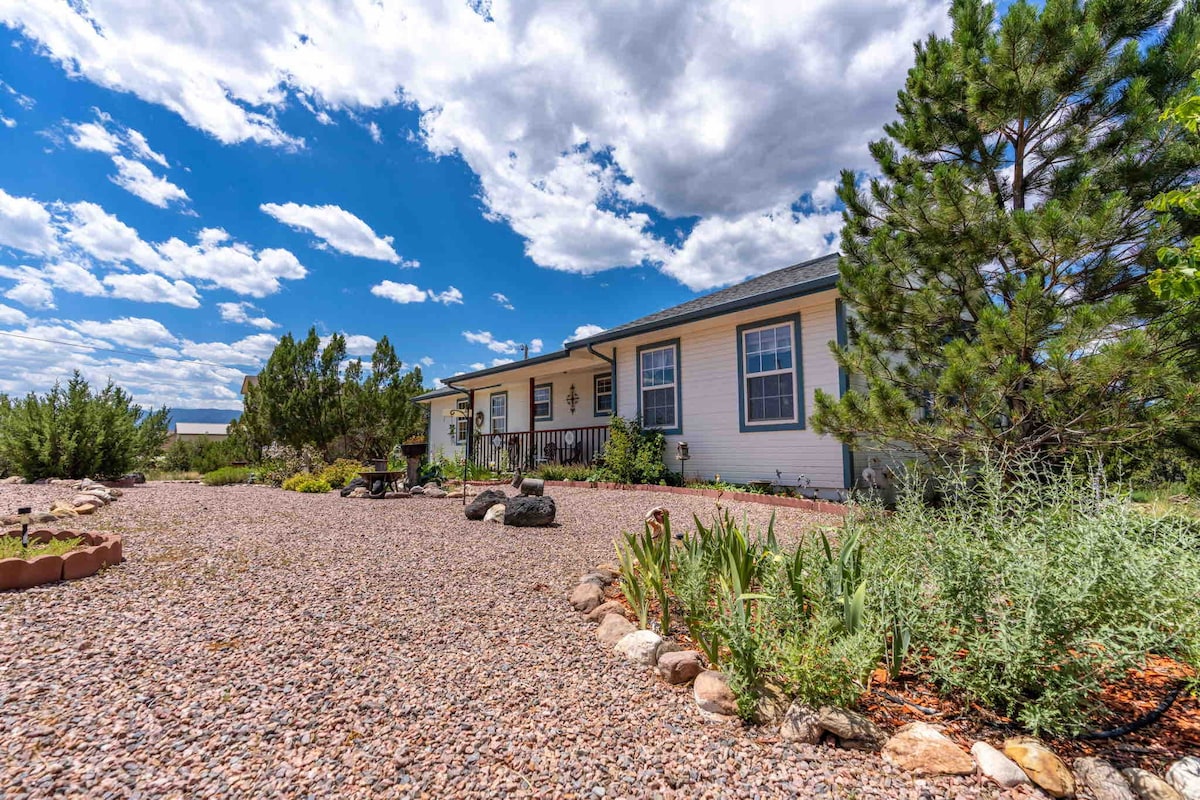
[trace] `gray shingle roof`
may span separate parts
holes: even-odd
[[[594,336],[568,342],[566,347],[573,349],[687,322],[710,317],[791,297],[835,286],[838,275],[839,254],[834,253],[770,272],[746,281],[606,330]]]
[[[455,382],[506,372],[510,370],[567,357],[572,350],[637,334],[790,298],[834,287],[838,278],[839,254],[834,253],[777,270],[604,331],[594,336],[565,343],[565,349],[495,367],[454,376],[445,380]],[[413,399],[421,402],[457,393],[452,390],[438,389]]]

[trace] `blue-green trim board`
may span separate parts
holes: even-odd
[[[750,433],[805,429],[805,414],[803,368],[803,359],[801,345],[801,318],[799,313],[750,322],[737,326],[736,331],[739,430],[744,433]],[[784,422],[752,425],[747,423],[745,391],[746,381],[745,377],[744,332],[785,323],[791,323],[793,331],[793,370],[795,378],[795,398],[797,417],[795,422]]]
[[[848,342],[844,302],[840,298],[835,301],[836,340],[839,347],[845,347]],[[850,446],[843,443],[842,448],[843,476],[844,487],[848,490],[853,488],[853,454]],[[839,363],[839,398],[843,397],[849,389],[849,374]]]

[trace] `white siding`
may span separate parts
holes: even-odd
[[[742,483],[757,479],[776,481],[776,469],[782,473],[781,484],[796,485],[799,474],[807,475],[813,488],[844,488],[843,447],[831,437],[817,435],[809,429],[807,419],[815,407],[814,394],[818,388],[835,395],[839,392],[838,369],[827,344],[836,339],[835,292],[830,291],[679,326],[617,342],[617,402],[619,415],[630,419],[637,415],[638,389],[636,351],[639,346],[679,338],[682,434],[668,436],[666,460],[670,469],[679,470],[675,443],[687,441],[691,458],[684,465],[687,477],[711,478],[718,473],[723,480]],[[805,430],[741,432],[738,394],[737,325],[799,313],[801,320],[801,355]]]

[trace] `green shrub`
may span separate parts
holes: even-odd
[[[218,486],[247,483],[251,472],[248,468],[234,467],[224,467],[204,474],[202,480],[205,485]]]
[[[663,460],[665,437],[660,431],[642,428],[636,420],[628,420],[615,416],[610,419],[609,438],[604,447],[602,455],[603,466],[598,470],[600,480],[631,484],[657,484],[667,482],[670,474]]]
[[[305,493],[328,493],[333,489],[328,482],[310,473],[298,473],[285,480],[282,485],[283,490]]]
[[[103,389],[93,392],[87,381],[76,371],[65,387],[57,384],[42,397],[32,393],[11,403],[6,396],[0,396],[0,460],[5,468],[30,480],[46,477],[92,477],[117,478],[159,453],[167,432],[167,408],[144,413],[128,393],[110,382]]]
[[[356,477],[364,470],[363,465],[355,459],[336,459],[333,464],[328,465],[320,472],[318,477],[328,483],[330,487],[340,489]]]
[[[945,494],[956,499],[941,509],[930,509],[911,493],[904,496],[894,515],[849,522],[865,543],[866,573],[874,598],[899,598],[900,608],[878,609],[877,620],[902,611],[913,642],[925,654],[925,672],[944,690],[1001,711],[1036,733],[1075,734],[1097,713],[1100,689],[1142,663],[1149,653],[1160,653],[1196,663],[1200,628],[1196,599],[1200,586],[1200,524],[1192,519],[1144,514],[1121,497],[1099,492],[1086,477],[1025,473],[1014,477],[985,466],[971,477],[951,476]]]
[[[534,477],[538,477],[550,481],[585,481],[596,480],[597,469],[586,465],[574,464],[567,465],[561,464],[545,464],[540,466],[530,474]]]

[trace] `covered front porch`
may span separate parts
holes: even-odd
[[[532,470],[546,464],[585,465],[596,462],[609,438],[609,420],[615,407],[616,392],[611,355],[597,352],[564,351],[473,373],[447,382],[447,390],[431,404],[431,443],[437,450],[441,431],[449,431],[450,440],[444,450],[462,452],[476,466],[497,471]]]
[[[548,464],[586,465],[594,463],[601,454],[609,435],[609,426],[604,424],[579,427],[475,434],[471,451],[471,461],[479,466],[501,472],[509,472],[517,469],[530,470]]]

